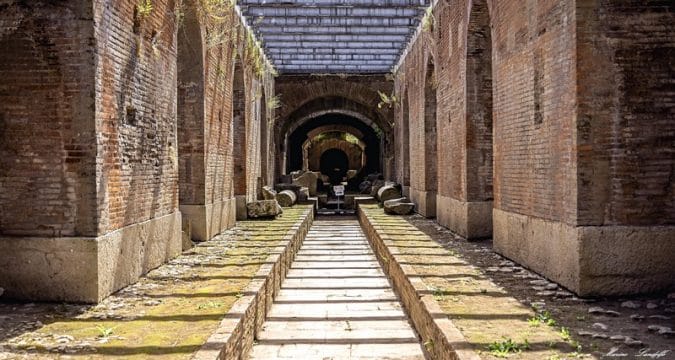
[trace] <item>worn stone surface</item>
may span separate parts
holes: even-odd
[[[42,303],[20,304],[3,302],[0,306],[0,359],[47,359],[77,357],[92,359],[104,359],[122,357],[155,358],[178,360],[195,357],[205,345],[211,343],[211,334],[224,334],[222,326],[230,321],[250,324],[251,320],[237,316],[239,304],[250,297],[262,299],[259,303],[265,304],[269,289],[272,294],[285,265],[279,253],[290,254],[297,250],[312,220],[310,207],[297,207],[288,210],[283,219],[268,221],[246,221],[207,242],[199,243],[191,250],[150,272],[137,283],[123,289],[95,306],[58,303]],[[242,345],[225,337],[229,349],[241,353]],[[259,317],[265,307],[253,309],[253,318]],[[256,288],[261,283],[266,285],[264,289]],[[109,333],[102,335],[107,328]]]
[[[263,200],[276,200],[276,198],[277,192],[272,188],[268,186],[263,186],[262,190]]]
[[[344,220],[319,220],[315,221],[287,274],[278,296],[272,305],[252,350],[250,359],[295,359],[324,358],[347,359],[361,358],[384,359],[424,359],[423,349],[387,279],[381,269],[356,219]]]
[[[277,200],[279,204],[283,207],[290,207],[294,205],[297,201],[298,198],[295,192],[288,190],[283,190],[277,194]]]
[[[393,185],[387,185],[380,188],[377,193],[377,199],[381,202],[385,202],[389,200],[401,198],[402,195],[400,189]]]
[[[275,217],[283,213],[283,210],[277,200],[260,200],[247,203],[246,207],[247,209],[247,214],[249,218],[262,218]]]
[[[293,179],[293,184],[308,188],[310,196],[316,196],[317,192],[317,181],[318,177],[316,173],[311,171],[308,171]]]
[[[391,199],[383,202],[383,206],[385,213],[391,214],[402,215],[407,215],[411,213],[414,209],[415,204],[411,202],[406,198],[398,198],[396,199]]]

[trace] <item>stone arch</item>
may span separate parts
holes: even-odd
[[[397,158],[399,173],[398,180],[404,188],[404,192],[409,191],[406,188],[410,186],[410,130],[409,126],[410,122],[409,108],[410,104],[409,97],[409,93],[408,89],[404,89],[399,108],[401,113],[398,118],[399,122],[399,126],[397,128],[397,133],[398,143],[396,147],[398,150]]]
[[[197,9],[193,6],[186,8],[182,25],[177,31],[177,132],[179,169],[179,202],[180,206],[203,204],[205,197],[205,172],[203,161],[204,118],[205,114],[204,102],[205,84],[204,65],[205,53],[202,29]]]
[[[247,106],[245,85],[244,72],[244,67],[238,55],[233,66],[232,104],[233,118],[232,124],[233,128],[232,135],[233,133],[233,187],[234,195],[245,202],[247,191],[247,170],[248,166],[247,161],[247,140],[248,128],[246,119],[247,117]]]
[[[437,82],[433,59],[431,57],[427,63],[425,79],[424,94],[424,130],[425,172],[425,191],[434,193],[434,197],[438,186],[438,168],[437,163],[438,159],[437,148]]]
[[[492,38],[489,5],[487,0],[473,0],[471,5],[467,30],[466,53],[466,136],[467,202],[480,204],[474,208],[482,209],[480,217],[484,219],[492,219],[493,184],[493,104],[492,53]],[[484,237],[492,235],[491,221],[483,221],[484,226],[478,227],[474,226],[470,227],[473,231],[469,237]]]
[[[347,116],[358,120],[371,129],[374,133],[378,134],[379,140],[379,153],[378,151],[379,165],[377,171],[383,171],[384,157],[390,150],[389,148],[392,142],[393,130],[390,123],[384,119],[380,113],[372,106],[368,106],[361,103],[345,97],[334,96],[332,97],[316,98],[310,101],[305,102],[302,106],[277,123],[276,132],[277,137],[276,142],[279,146],[280,162],[277,167],[280,176],[280,171],[289,171],[289,167],[288,156],[289,158],[288,138],[294,131],[308,122],[323,116],[338,114]],[[371,156],[369,160],[373,160]]]

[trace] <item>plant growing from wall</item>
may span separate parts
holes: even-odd
[[[267,100],[267,104],[266,105],[268,109],[274,110],[280,108],[282,104],[279,95],[276,95]]]
[[[152,12],[153,11],[153,7],[152,0],[141,0],[137,3],[136,7],[138,16],[142,18],[149,16]]]
[[[434,22],[435,20],[432,7],[428,7],[426,11],[424,16],[422,20],[422,30],[426,32],[431,32],[433,29]]]
[[[380,101],[377,106],[380,110],[385,104],[388,108],[392,108],[398,101],[397,97],[392,93],[391,95],[387,95],[387,94],[379,90],[377,91],[381,101]]]

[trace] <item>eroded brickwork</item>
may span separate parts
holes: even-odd
[[[178,174],[176,132],[176,51],[174,1],[153,1],[153,11],[147,15],[139,14],[135,0],[120,1],[113,7],[102,1],[94,1],[95,34],[98,63],[96,70],[96,117],[98,150],[97,177],[99,216],[99,233],[102,234],[177,211],[178,205]]]
[[[0,285],[10,297],[94,302],[138,279],[143,274],[181,251],[181,218],[189,220],[182,230],[197,240],[207,240],[233,224],[233,81],[235,53],[245,59],[243,67],[246,121],[254,125],[246,132],[247,191],[253,201],[260,172],[261,124],[268,124],[260,109],[262,88],[273,96],[273,78],[265,61],[233,7],[196,1],[153,0],[150,7],[133,0],[110,2],[96,0],[79,2],[9,1],[0,5],[0,142],[0,249]],[[34,271],[22,271],[30,263]]]
[[[96,235],[96,186],[95,182],[96,142],[94,122],[94,54],[90,51],[80,51],[89,47],[94,42],[92,10],[79,4],[32,2],[4,2],[0,7],[0,235],[66,236]]]
[[[408,54],[397,75],[397,94],[407,94],[410,108],[411,160],[412,183],[423,174],[423,160],[413,157],[423,145],[412,141],[423,118],[425,95],[425,70],[431,58],[435,65],[437,108],[438,153],[438,190],[440,195],[463,201],[492,199],[490,176],[492,158],[491,137],[493,123],[486,103],[480,96],[495,82],[494,104],[495,158],[495,206],[507,210],[553,220],[574,219],[576,203],[573,191],[576,177],[573,168],[572,139],[575,93],[574,52],[575,48],[574,5],[568,1],[528,1],[523,12],[523,1],[474,2],[473,14],[469,14],[470,5],[465,1],[440,2],[434,11],[435,22],[432,29],[422,32]],[[486,47],[487,34],[481,23],[488,14],[488,4],[491,8],[492,50]],[[481,73],[485,59],[481,63],[482,52],[494,53],[493,74]],[[535,84],[542,81],[546,89],[543,94]],[[543,116],[543,121],[536,120],[535,107]],[[540,79],[535,81],[535,72]]]
[[[675,115],[673,109],[675,102],[675,88],[673,84],[675,49],[675,31],[673,27],[673,14],[675,6],[672,2],[656,1],[624,2],[579,0],[577,4],[578,31],[579,112],[576,126],[578,147],[579,198],[578,203],[578,224],[584,225],[675,225]]]

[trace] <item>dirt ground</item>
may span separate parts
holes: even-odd
[[[513,297],[525,305],[548,311],[557,326],[568,328],[571,336],[581,344],[583,353],[590,354],[599,359],[675,359],[675,335],[672,330],[675,324],[675,293],[615,298],[579,298],[572,293],[554,284],[543,285],[536,275],[492,251],[492,240],[468,241],[430,220],[418,215],[412,215],[405,218],[446,248],[454,251],[457,255],[478,268]]]

